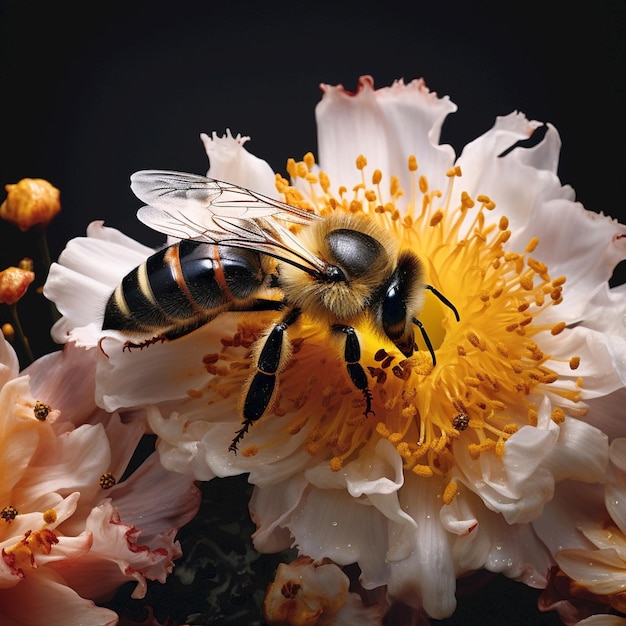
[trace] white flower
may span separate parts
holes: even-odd
[[[362,397],[347,376],[345,364],[322,323],[306,315],[289,331],[295,354],[280,378],[280,394],[271,411],[251,427],[237,456],[227,450],[239,423],[238,400],[252,366],[251,347],[278,314],[227,314],[184,338],[127,354],[122,336],[106,333],[101,341],[97,391],[99,402],[107,411],[150,403],[149,424],[159,436],[159,450],[164,467],[204,480],[246,472],[256,487],[250,508],[258,528],[253,541],[260,551],[276,551],[292,544],[316,561],[327,557],[341,565],[358,563],[364,588],[387,586],[389,597],[441,619],[455,611],[455,578],[483,567],[541,588],[553,559],[531,525],[542,513],[559,481],[602,482],[608,457],[608,437],[589,422],[587,403],[624,398],[624,289],[609,290],[607,282],[616,263],[626,256],[626,227],[609,218],[586,211],[556,176],[560,140],[552,125],[537,146],[506,151],[541,125],[515,113],[498,119],[492,129],[468,145],[456,161],[451,147],[438,145],[440,128],[455,105],[430,93],[421,80],[377,90],[366,76],[355,95],[328,85],[318,109],[319,167],[311,154],[287,164],[291,182],[279,176],[273,193],[269,168],[246,151],[241,137],[203,138],[211,164],[209,174],[319,212],[346,211],[363,214],[388,230],[395,246],[414,249],[424,260],[427,280],[457,307],[461,320],[428,293],[423,311],[415,311],[435,347],[436,366],[417,332],[418,353],[408,359],[365,328],[357,328],[375,416],[363,417]],[[68,269],[80,271],[88,249],[113,260],[104,279],[96,267],[90,274],[101,302],[130,267],[114,263],[106,237],[121,238],[105,234],[69,243],[76,254],[53,267],[45,291],[65,315],[58,327],[67,337],[82,338],[95,315],[81,302],[66,300]],[[596,315],[603,303],[611,305],[607,314]]]

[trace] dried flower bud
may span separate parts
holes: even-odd
[[[0,302],[11,305],[16,303],[24,295],[35,276],[33,272],[16,267],[9,267],[0,273]]]
[[[5,201],[0,206],[0,217],[14,224],[23,231],[27,231],[35,224],[47,225],[61,209],[60,198],[60,191],[50,183],[43,179],[24,178],[17,183],[4,185],[8,195]]]

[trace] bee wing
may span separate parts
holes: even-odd
[[[138,219],[155,230],[178,238],[199,240],[219,244],[252,249],[265,253],[295,265],[311,273],[320,273],[325,265],[319,258],[300,244],[297,238],[281,222],[306,225],[322,218],[314,214],[275,200],[233,184],[192,174],[171,171],[146,170],[137,172],[131,176],[131,188],[137,197],[149,205],[138,210]]]

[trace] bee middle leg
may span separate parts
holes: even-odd
[[[284,367],[290,356],[289,341],[286,330],[297,320],[301,313],[299,309],[295,308],[288,311],[281,321],[276,323],[265,339],[256,360],[256,371],[249,382],[244,399],[242,412],[243,416],[242,428],[238,430],[235,437],[229,447],[229,451],[236,452],[238,444],[249,430],[250,426],[264,415],[274,396],[277,388],[277,376]]]
[[[345,334],[344,357],[349,377],[356,388],[362,393],[366,403],[366,407],[363,414],[366,418],[369,414],[376,415],[371,407],[372,403],[372,394],[369,388],[367,378],[364,370],[360,363],[361,351],[358,337],[354,328],[347,325],[336,324],[332,326],[332,331]]]

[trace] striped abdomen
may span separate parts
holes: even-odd
[[[183,240],[152,255],[142,264],[126,275],[109,299],[105,311],[103,328],[148,334],[161,334],[170,338],[182,335],[200,326],[219,313],[232,307],[235,302],[249,300],[262,285],[265,277],[261,265],[259,254],[254,251]]]

